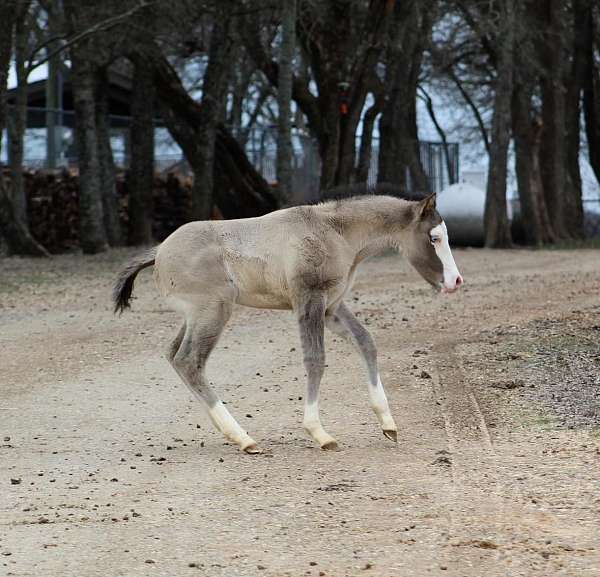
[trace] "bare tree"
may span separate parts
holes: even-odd
[[[600,184],[600,61],[593,56],[600,53],[600,6],[589,1],[587,8],[587,17],[584,23],[585,29],[581,31],[584,35],[584,56],[585,69],[583,87],[583,107],[587,140],[589,160],[598,182]]]
[[[14,58],[16,76],[15,103],[13,109],[12,120],[8,126],[10,137],[10,155],[11,177],[13,192],[12,197],[16,215],[24,226],[27,227],[27,200],[24,187],[23,174],[24,136],[27,120],[27,84],[28,74],[26,64],[28,45],[28,36],[30,31],[29,12],[30,0],[17,0],[16,4],[15,25],[14,35],[15,39]]]
[[[327,189],[336,184],[349,182],[354,174],[356,146],[356,133],[367,95],[371,89],[376,66],[386,46],[387,32],[395,2],[390,1],[365,3],[353,0],[319,3],[298,1],[297,34],[303,57],[308,65],[300,69],[292,79],[292,97],[306,117],[309,129],[318,142],[321,161],[321,189]],[[263,25],[259,15],[254,14],[243,23],[242,33],[247,49],[258,67],[275,88],[279,85],[279,63],[270,55],[270,47],[263,40]],[[312,87],[316,88],[317,95],[312,92]]]
[[[581,198],[581,182],[578,165],[579,137],[579,88],[571,85],[579,83],[572,67],[577,67],[579,56],[574,52],[573,7],[557,0],[546,0],[536,3],[540,27],[543,32],[538,43],[538,51],[543,67],[541,86],[542,108],[541,168],[545,196],[554,231],[559,239],[580,238],[583,234],[583,212]],[[575,166],[568,148],[575,148],[577,152]]]
[[[526,243],[539,246],[546,243],[556,242],[556,238],[547,207],[540,170],[540,151],[542,132],[541,114],[535,98],[541,71],[541,64],[535,50],[536,43],[539,32],[534,24],[535,20],[530,3],[519,1],[515,3],[515,51],[520,57],[513,60],[514,79],[511,105],[512,129],[515,151],[515,163],[518,188],[523,235]]]
[[[95,55],[93,42],[88,38],[71,46],[70,53],[72,64],[71,74],[73,87],[74,106],[76,118],[75,133],[79,167],[80,199],[80,244],[83,252],[91,254],[107,250],[108,244],[104,220],[104,213],[100,175],[100,166],[96,125]],[[90,15],[76,0],[65,0],[64,5],[67,24],[69,32],[73,36],[79,32],[82,26],[89,26]]]
[[[418,136],[416,105],[418,85],[424,51],[429,42],[435,11],[434,2],[430,0],[424,1],[411,0],[396,6],[390,44],[386,60],[385,84],[387,97],[380,121],[380,146],[378,176],[379,182],[393,182],[405,187],[426,191],[430,188],[428,180],[421,163]]]
[[[476,39],[479,46],[475,48],[473,57],[472,50],[467,52],[467,61],[473,70],[481,74],[480,67],[485,82],[489,84],[489,92],[493,95],[491,127],[486,142],[489,158],[484,217],[485,243],[487,247],[508,247],[512,245],[512,241],[507,208],[507,190],[508,150],[511,138],[512,112],[511,107],[513,87],[516,13],[516,4],[521,0],[498,0],[494,2],[465,2],[457,0],[458,13],[466,23]],[[453,70],[453,63],[448,66],[452,79],[468,102],[470,98]],[[481,130],[484,135],[486,130],[476,105],[471,103]],[[484,61],[480,60],[480,55],[484,55]]]
[[[131,108],[131,164],[128,181],[129,201],[129,244],[148,244],[152,242],[152,195],[154,176],[154,132],[155,90],[152,66],[147,61],[145,57],[138,55],[133,56],[134,69]]]
[[[372,159],[373,139],[373,133],[375,126],[376,119],[382,111],[384,106],[384,97],[382,91],[378,90],[374,97],[374,102],[365,112],[363,116],[361,141],[360,142],[359,157],[354,180],[359,183],[366,182],[368,178]]]
[[[509,31],[513,37],[513,52],[519,55],[513,59],[513,87],[508,115],[498,116],[498,86],[503,93],[510,75],[502,73],[502,48],[508,39],[501,19],[506,7],[506,1],[450,0],[445,4],[456,10],[437,34],[445,38],[431,53],[435,73],[445,77],[455,87],[473,114],[490,159],[488,185],[502,185],[505,155],[493,150],[494,135],[498,137],[498,122],[504,118],[510,120],[510,132],[504,122],[502,142],[509,142],[511,132],[514,139],[517,181],[526,241],[535,244],[580,237],[582,232],[581,178],[579,174],[580,98],[587,76],[585,45],[589,46],[585,32],[589,27],[589,1],[585,0],[533,2],[529,0],[512,0],[514,26]],[[504,211],[505,204],[499,194],[488,197],[488,215],[498,210]],[[488,226],[506,222],[506,217],[488,219]],[[502,109],[507,111],[506,98],[502,98]],[[488,119],[491,115],[493,125],[488,128]]]
[[[513,69],[515,13],[514,0],[503,0],[499,3],[498,26],[497,70],[494,91],[494,107],[491,133],[489,166],[484,217],[485,233],[485,244],[489,247],[510,247],[512,242],[507,210],[506,189],[508,166],[508,151],[511,135],[511,102],[513,83]]]
[[[511,103],[512,113],[512,126],[515,149],[515,159],[521,215],[525,240],[528,244],[539,245],[555,242],[556,238],[548,212],[543,190],[539,162],[542,127],[540,118],[533,106],[533,94],[531,82],[522,75],[522,70],[519,66],[515,66],[515,75],[519,78],[515,82]]]
[[[232,17],[221,8],[220,16],[213,24],[206,68],[203,76],[201,105],[197,105],[189,96],[175,70],[155,45],[152,60],[154,75],[162,116],[171,134],[181,147],[194,173],[194,181],[192,199],[192,218],[199,220],[210,218],[214,202],[213,191],[213,176],[216,133],[222,110],[221,104],[226,92],[230,62],[229,58],[232,45],[229,35]],[[193,119],[188,115],[193,113]]]
[[[292,190],[292,168],[293,154],[291,136],[291,111],[293,68],[293,62],[295,46],[296,0],[284,0],[283,7],[279,64],[278,90],[277,94],[278,112],[277,168],[277,176],[279,193],[284,203],[289,203]]]
[[[15,208],[6,185],[3,173],[0,170],[0,232],[6,241],[9,251],[18,254],[36,256],[48,256],[47,252],[30,234],[28,228],[24,225]],[[9,65],[11,60],[13,34],[16,14],[14,6],[6,2],[0,4],[0,149],[2,142],[2,134],[5,127],[7,115],[6,98]]]
[[[100,192],[102,200],[103,218],[107,239],[110,246],[118,246],[123,244],[123,236],[121,228],[119,204],[117,196],[116,186],[115,167],[110,139],[111,133],[111,124],[109,106],[109,88],[108,65],[96,67],[95,74],[95,115],[97,146],[98,156]]]
[[[432,98],[423,86],[419,86],[419,96],[424,102],[431,120],[441,141],[447,172],[450,182],[456,182],[458,175],[455,174],[454,165],[451,161],[447,136],[438,119],[436,114]]]

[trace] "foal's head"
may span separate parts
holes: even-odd
[[[432,194],[423,200],[419,201],[415,207],[415,216],[409,230],[404,246],[408,260],[424,278],[428,282],[438,290],[445,293],[453,293],[464,283],[456,265],[450,249],[446,225],[436,209],[436,195]]]

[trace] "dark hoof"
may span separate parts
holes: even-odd
[[[397,431],[395,430],[383,430],[383,433],[385,437],[394,442],[397,443]]]
[[[327,442],[321,446],[321,449],[324,450],[335,451],[339,449],[338,443],[334,440]]]

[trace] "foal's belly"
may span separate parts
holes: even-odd
[[[236,303],[246,306],[257,308],[286,310],[290,310],[293,308],[291,300],[287,293],[275,291],[271,292],[262,292],[243,290],[238,287]],[[331,287],[327,292],[327,296],[326,305],[327,309],[335,308],[343,299],[351,286],[343,283],[338,283],[335,287]]]
[[[247,259],[227,259],[226,267],[236,291],[236,303],[246,306],[257,308],[289,310],[293,308],[294,296],[294,291],[306,292],[311,284],[303,284],[307,280],[311,282],[315,279],[306,279],[294,278],[288,280],[282,266],[259,258]],[[326,305],[327,309],[335,308],[347,293],[353,283],[354,277],[354,266],[346,275],[339,274],[330,278],[318,279],[313,290],[327,293]]]
[[[242,305],[257,308],[292,309],[288,287],[282,272],[273,267],[269,267],[267,263],[254,258],[253,266],[248,266],[248,263],[243,263],[247,266],[241,266],[239,261],[233,266],[229,263],[228,271],[236,290],[236,302]]]
[[[290,300],[280,295],[272,294],[239,292],[235,302],[245,306],[256,308],[269,309],[289,310],[292,308]]]

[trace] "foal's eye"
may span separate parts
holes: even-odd
[[[436,244],[440,239],[440,237],[435,235],[431,235],[433,236],[430,236],[430,241],[432,244]]]

